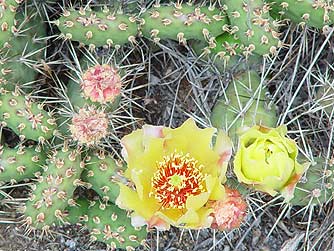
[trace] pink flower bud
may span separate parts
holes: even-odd
[[[247,204],[241,196],[238,190],[232,189],[225,187],[227,197],[223,200],[215,201],[212,206],[213,210],[212,216],[215,218],[211,226],[212,228],[222,230],[230,230],[239,227],[245,216],[247,208]]]
[[[108,102],[113,102],[120,93],[122,84],[120,75],[118,74],[116,69],[109,65],[105,64],[101,65],[98,65],[88,68],[82,77],[81,87],[85,97],[89,99],[93,102],[98,102],[104,104]]]
[[[78,113],[74,115],[72,119],[72,123],[70,126],[70,130],[72,134],[73,139],[77,140],[81,144],[85,144],[90,145],[94,144],[100,140],[108,134],[108,120],[106,115],[103,111],[97,110],[93,107],[86,108],[81,108]]]

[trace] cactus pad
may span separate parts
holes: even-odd
[[[56,24],[57,24],[64,37],[78,42],[82,44],[87,45],[92,49],[106,45],[107,46],[119,46],[128,42],[135,43],[135,37],[137,34],[137,29],[136,18],[130,16],[112,13],[107,8],[102,11],[95,11],[81,8],[80,10],[65,10],[61,18],[57,20]]]
[[[142,30],[143,36],[150,38],[157,42],[161,39],[170,39],[179,41],[180,44],[185,44],[188,39],[195,39],[205,41],[209,41],[213,38],[223,33],[223,27],[226,23],[226,15],[217,8],[209,7],[190,6],[185,4],[177,4],[174,6],[157,6],[146,11],[142,16]]]
[[[88,155],[85,160],[86,162],[86,168],[83,174],[83,179],[87,182],[91,184],[93,189],[102,197],[103,201],[110,201],[114,203],[116,199],[119,194],[119,185],[116,183],[117,177],[120,177],[123,169],[121,165],[120,167],[116,162],[111,156],[107,155],[103,152],[98,152],[93,154]]]
[[[17,92],[9,92],[2,89],[0,97],[0,116],[2,125],[11,128],[22,139],[26,138],[41,142],[52,137],[53,133],[56,128],[56,124],[51,114],[45,111],[42,105],[34,102],[26,96],[22,96]]]
[[[281,46],[281,42],[279,39],[279,33],[276,32],[274,23],[269,14],[270,5],[261,0],[226,0],[225,2],[228,16],[231,23],[231,28],[226,30],[233,34],[237,34],[240,39],[245,45],[244,55],[247,56],[255,53],[261,55],[269,55],[276,54],[277,48]]]
[[[38,183],[32,187],[32,193],[24,209],[24,223],[29,227],[33,229],[42,229],[47,232],[51,226],[55,224],[66,222],[64,215],[64,211],[68,204],[74,204],[72,197],[75,188],[82,183],[79,179],[84,166],[81,160],[80,152],[77,150],[68,149],[65,143],[64,149],[57,151],[53,151],[52,155],[48,158],[46,167],[44,166],[45,171],[41,177],[40,175],[37,179]]]
[[[18,148],[12,149],[2,145],[0,148],[0,182],[7,182],[16,183],[29,178],[37,177],[41,175],[42,167],[45,163],[46,157],[39,147],[25,147],[21,145]]]

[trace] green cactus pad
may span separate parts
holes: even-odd
[[[114,203],[116,199],[119,194],[119,186],[116,182],[117,178],[122,173],[123,167],[117,164],[115,160],[111,156],[107,155],[103,152],[96,152],[96,153],[88,155],[85,160],[86,165],[86,169],[83,173],[83,180],[91,184],[93,189],[102,197],[103,201],[110,201]]]
[[[21,146],[14,149],[4,146],[0,146],[0,182],[7,182],[16,183],[21,181],[25,179],[37,177],[41,175],[42,171],[42,167],[45,163],[46,155],[41,151],[40,147],[33,147],[35,146],[27,147]]]
[[[25,139],[24,138],[42,142],[47,139],[51,138],[56,128],[56,124],[51,114],[47,112],[43,109],[42,105],[32,101],[27,96],[23,96],[16,92],[9,92],[2,89],[0,96],[0,117],[2,125],[11,128],[21,139]]]
[[[261,89],[260,95],[256,92],[261,82],[261,79],[257,73],[253,71],[249,72],[246,72],[239,76],[231,83],[229,85],[225,92],[227,99],[223,96],[216,104],[213,109],[211,116],[211,122],[215,127],[228,129],[228,133],[232,137],[234,142],[236,142],[238,130],[241,126],[248,126],[250,127],[256,124],[260,124],[269,127],[275,127],[277,120],[275,109],[267,107],[265,93],[265,89]]]
[[[66,218],[68,223],[71,224],[76,225],[74,224],[81,225],[82,225],[83,222],[87,222],[88,221],[88,217],[87,215],[90,204],[90,201],[86,199],[80,198],[76,199],[74,205],[71,206],[67,206],[66,210],[65,208],[65,212]]]
[[[217,8],[202,6],[203,7],[195,6],[190,6],[186,4],[179,5],[177,4],[174,6],[157,6],[146,11],[142,16],[142,26],[141,28],[143,36],[150,38],[157,42],[161,39],[170,39],[178,41],[184,45],[188,39],[195,39],[205,41],[211,41],[217,36],[223,33],[223,26],[227,24],[226,15]]]
[[[300,180],[295,189],[293,199],[289,203],[293,205],[305,206],[310,205],[317,205],[322,204],[327,202],[333,198],[334,190],[333,186],[334,180],[334,176],[333,172],[334,170],[334,166],[329,166],[325,171],[325,162],[326,162],[324,158],[319,157],[315,158],[314,162],[309,168],[306,173],[305,177]]]
[[[68,207],[69,218],[71,218],[75,221],[79,222],[89,229],[91,233],[91,241],[100,241],[106,243],[112,251],[117,248],[125,249],[128,251],[135,250],[136,247],[145,244],[147,233],[146,229],[142,228],[136,228],[131,225],[131,220],[128,216],[127,212],[119,208],[113,204],[103,204],[99,202],[90,202],[88,206],[86,201],[79,200],[77,203],[79,207]],[[85,214],[80,216],[79,217],[77,210]],[[75,216],[70,216],[73,212]]]
[[[279,39],[279,33],[275,31],[274,23],[269,14],[270,6],[262,0],[226,0],[225,3],[228,16],[231,23],[231,28],[226,30],[233,34],[237,34],[240,39],[243,43],[245,47],[243,54],[247,56],[255,53],[261,55],[269,55],[276,54],[277,48],[281,47],[281,42]]]
[[[46,40],[40,39],[46,36],[46,28],[39,16],[32,14],[25,14],[20,12],[15,15],[17,26],[17,30],[12,35],[13,39],[8,44],[8,48],[4,49],[2,54],[0,57],[0,84],[5,85],[4,87],[8,90],[14,91],[16,85],[19,85],[21,89],[27,92],[31,92],[31,84],[36,80],[38,73],[36,69],[38,64],[40,64],[46,47]]]
[[[4,0],[0,2],[0,49],[7,45],[7,44],[10,40],[12,37],[12,32],[15,31],[15,18],[16,10],[18,6],[23,0]]]
[[[56,23],[61,32],[64,37],[81,43],[85,45],[89,45],[92,49],[106,45],[107,46],[119,46],[129,42],[135,43],[135,37],[137,33],[138,26],[134,17],[115,13],[105,9],[100,11],[95,11],[88,9],[85,10],[81,8],[80,10],[65,10],[61,18],[56,21]]]
[[[322,28],[327,25],[330,25],[334,23],[334,13],[333,2],[324,0],[317,1],[311,0],[269,0],[268,2],[273,3],[271,12],[282,17],[290,20],[295,23],[300,24],[305,24],[312,27],[318,28]]]
[[[80,152],[77,150],[68,149],[65,143],[64,149],[57,151],[53,151],[52,155],[47,160],[47,165],[44,166],[45,172],[37,179],[38,183],[33,186],[31,195],[24,208],[24,223],[32,229],[42,229],[47,232],[52,225],[66,222],[66,219],[64,210],[69,204],[74,206],[74,201],[72,197],[74,191],[77,186],[83,184],[80,180],[80,176],[84,166],[83,162],[81,160]]]

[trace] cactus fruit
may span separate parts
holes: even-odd
[[[69,126],[70,131],[74,140],[78,141],[79,144],[84,145],[90,146],[95,144],[99,142],[100,140],[108,135],[108,121],[107,114],[102,110],[97,109],[92,106],[87,106],[80,109],[78,113],[74,114],[70,125]]]
[[[91,201],[88,205],[87,201],[82,203],[80,199],[77,203],[79,207],[68,207],[69,218],[77,218],[72,221],[79,222],[89,229],[90,231],[92,241],[100,241],[106,243],[110,250],[115,250],[118,248],[124,249],[128,251],[134,251],[136,247],[145,244],[145,239],[147,235],[146,229],[142,228],[136,228],[132,226],[130,217],[128,217],[127,212],[119,208],[113,204],[108,204],[108,205],[98,202]],[[84,215],[78,216],[77,210],[84,213]],[[71,217],[73,210],[76,217]]]
[[[43,142],[47,139],[51,138],[56,128],[56,124],[50,112],[43,111],[43,105],[32,101],[29,97],[20,95],[18,92],[10,92],[2,89],[0,96],[0,111],[1,121],[2,125],[11,128],[22,139],[29,139],[41,142]]]
[[[278,48],[282,46],[281,42],[279,39],[279,33],[275,29],[275,24],[269,15],[270,5],[261,0],[225,0],[225,5],[228,16],[231,23],[231,28],[227,28],[226,30],[233,34],[239,35],[238,36],[245,46],[244,55],[247,56],[254,53],[265,56],[276,54]]]
[[[241,126],[248,126],[250,127],[256,124],[260,124],[269,127],[274,127],[277,122],[276,114],[274,109],[268,107],[266,103],[265,91],[259,89],[260,87],[261,79],[257,73],[253,71],[243,73],[239,76],[230,84],[226,90],[226,97],[230,99],[226,101],[225,96],[220,99],[214,107],[211,116],[211,121],[214,126],[218,128],[229,128],[228,131],[229,135],[236,141],[236,137],[238,130]]]
[[[322,204],[327,202],[333,198],[334,191],[333,184],[334,180],[334,176],[333,172],[334,170],[334,166],[330,166],[325,171],[325,158],[319,157],[314,159],[314,161],[309,168],[306,173],[305,177],[302,178],[297,185],[295,190],[293,199],[292,199],[289,204],[302,206],[311,205],[317,205]]]
[[[83,75],[79,76],[80,80],[78,80],[79,84],[75,81],[71,79],[67,86],[67,94],[72,105],[75,109],[79,107],[80,108],[86,104],[93,105],[97,107],[101,107],[102,106],[109,110],[115,110],[118,106],[120,101],[122,84],[122,80],[120,75],[116,69],[112,66],[108,64],[98,64],[89,67],[81,74]]]
[[[273,3],[272,8],[272,12],[290,20],[295,23],[303,25],[307,24],[306,25],[317,28],[324,28],[325,26],[333,24],[334,20],[334,5],[332,1],[322,0],[297,0],[299,1],[291,0],[269,0],[268,2]]]
[[[80,150],[73,150],[68,148],[66,142],[65,142],[62,150],[54,150],[47,160],[47,165],[44,166],[44,171],[43,175],[38,177],[36,185],[33,185],[32,193],[23,210],[24,212],[24,222],[30,229],[41,229],[44,231],[48,231],[51,226],[55,224],[66,222],[64,211],[68,204],[74,204],[72,197],[75,188],[83,183],[79,179],[85,163],[81,162]]]
[[[93,189],[98,193],[105,202],[110,201],[114,203],[116,199],[119,194],[119,186],[116,182],[121,175],[123,170],[122,166],[118,165],[114,159],[111,156],[107,155],[103,152],[98,152],[89,155],[85,158],[86,168],[82,174],[83,180],[91,184]]]
[[[136,18],[132,16],[128,16],[124,14],[119,14],[109,11],[109,9],[105,8],[99,11],[94,11],[90,9],[86,9],[80,8],[80,10],[75,10],[73,9],[64,11],[62,16],[55,22],[64,37],[80,43],[84,45],[89,45],[90,49],[95,49],[95,47],[108,46],[120,46],[128,42],[136,43],[135,37],[136,37],[138,27],[136,23]]]
[[[5,46],[7,46],[7,44],[10,40],[12,37],[12,32],[14,32],[16,28],[15,27],[15,16],[18,5],[24,0],[1,0],[0,3],[0,50]]]
[[[142,16],[142,24],[141,28],[143,36],[151,38],[157,43],[161,39],[170,39],[179,41],[180,44],[185,44],[188,39],[195,39],[205,41],[211,41],[215,37],[223,33],[222,27],[226,24],[226,15],[219,10],[219,9],[212,6],[208,7],[204,6],[200,7],[196,6],[190,6],[186,4],[175,4],[175,6],[157,6],[146,11]]]
[[[42,167],[45,163],[46,155],[41,151],[40,147],[35,147],[33,146],[29,147],[25,147],[21,145],[14,149],[9,148],[5,146],[1,145],[0,148],[0,182],[7,182],[16,183],[29,178],[37,177],[41,175]]]

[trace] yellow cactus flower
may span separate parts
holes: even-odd
[[[146,125],[126,136],[121,141],[123,148],[122,153],[128,165],[124,175],[130,181],[128,185],[120,184],[120,193],[116,203],[121,208],[133,211],[132,215],[132,225],[137,226],[145,225],[162,229],[168,229],[171,224],[178,227],[197,229],[209,227],[214,219],[210,215],[213,211],[208,202],[223,199],[225,195],[224,186],[227,163],[231,157],[232,149],[230,139],[223,131],[219,131],[213,145],[212,139],[217,130],[213,128],[199,129],[193,120],[189,119],[178,128],[172,129],[167,127]]]
[[[273,196],[280,192],[287,202],[292,198],[296,184],[309,165],[308,163],[302,165],[297,162],[298,149],[295,141],[286,137],[287,130],[286,126],[281,126],[277,128],[268,128],[261,126],[255,126],[243,132],[240,138],[240,145],[235,157],[234,164],[234,171],[239,181],[248,184],[252,185],[257,189],[261,191],[266,192]]]

